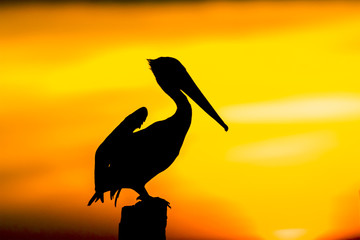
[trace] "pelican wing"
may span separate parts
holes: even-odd
[[[142,107],[126,117],[110,134],[104,142],[105,142],[109,139],[110,140],[112,140],[112,138],[117,138],[118,136],[122,136],[127,135],[133,133],[138,127],[139,129],[145,120],[146,120],[148,113],[147,109],[144,107]]]
[[[140,128],[143,123],[146,119],[148,113],[146,108],[142,107],[126,117],[109,135],[99,147],[96,152],[95,157],[95,190],[96,192],[90,200],[88,205],[91,205],[91,203],[100,199],[103,201],[103,193],[111,189],[112,184],[111,179],[109,179],[110,164],[111,164],[118,149],[126,140],[128,136],[132,134],[137,128]]]

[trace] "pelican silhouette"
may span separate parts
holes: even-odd
[[[124,119],[110,134],[98,148],[95,155],[95,193],[88,203],[88,206],[100,199],[104,203],[104,192],[110,191],[111,200],[116,193],[115,206],[120,192],[122,188],[129,188],[135,190],[140,196],[136,199],[144,200],[152,198],[147,192],[144,185],[155,176],[169,167],[174,161],[178,155],[191,123],[192,113],[191,106],[184,93],[191,98],[209,115],[216,121],[227,131],[228,127],[219,116],[201,92],[187,72],[185,68],[177,59],[169,57],[161,57],[154,60],[148,59],[150,67],[158,83],[162,89],[169,97],[173,99],[177,107],[175,114],[165,120],[156,122],[144,129],[134,132],[146,120],[147,114],[147,109],[143,107],[137,110]]]

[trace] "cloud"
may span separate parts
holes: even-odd
[[[306,161],[310,158],[327,151],[336,146],[336,138],[333,133],[325,131],[314,132],[274,138],[252,143],[240,145],[229,150],[228,155],[228,159],[232,161],[245,162],[262,165],[287,165]]]
[[[356,119],[360,119],[360,95],[342,94],[332,94],[334,95],[299,97],[265,102],[242,104],[224,107],[220,112],[222,117],[229,122],[246,123],[281,123],[304,122],[340,121]]]

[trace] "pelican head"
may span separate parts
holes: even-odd
[[[228,127],[219,116],[211,105],[199,89],[192,79],[188,73],[185,68],[177,59],[169,57],[161,57],[153,60],[148,58],[149,64],[154,75],[158,83],[163,90],[168,93],[181,90],[191,98],[195,102],[210,116],[216,121],[227,131]]]

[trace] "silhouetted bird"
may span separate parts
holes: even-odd
[[[191,106],[183,92],[191,98],[207,113],[223,127],[227,132],[228,128],[198,88],[184,67],[178,60],[168,57],[161,57],[154,60],[148,60],[151,69],[158,83],[165,93],[171,97],[177,105],[177,109],[174,115],[165,120],[159,121],[142,130],[134,132],[136,128],[139,128],[146,119],[147,115],[147,110],[144,106],[128,116],[113,131],[98,148],[95,155],[95,193],[87,205],[91,205],[95,201],[101,200],[103,203],[103,192],[110,191],[111,200],[117,191],[115,205],[121,189],[124,188],[130,188],[136,191],[139,195],[138,199],[144,200],[150,197],[145,188],[145,184],[155,176],[169,167],[177,157],[191,123],[192,111]]]

